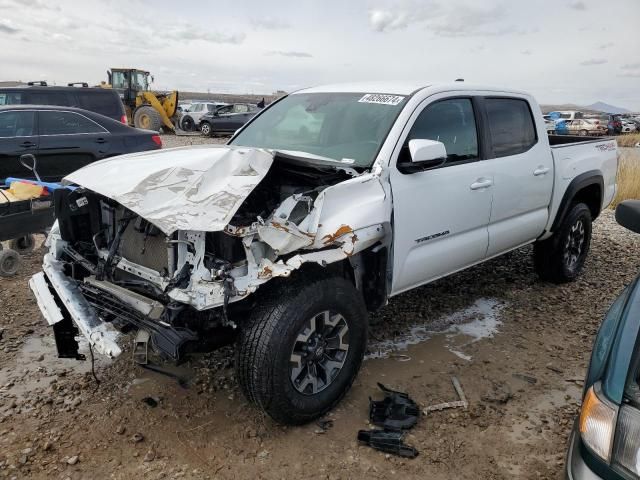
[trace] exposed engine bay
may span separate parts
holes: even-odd
[[[242,301],[273,277],[286,277],[309,261],[323,266],[353,257],[356,253],[385,242],[384,190],[375,175],[319,161],[309,162],[290,155],[230,147],[210,147],[202,150],[202,161],[214,162],[218,175],[212,176],[211,192],[206,195],[209,170],[176,165],[169,150],[154,155],[167,155],[168,164],[155,161],[154,170],[134,179],[133,158],[127,164],[104,163],[102,169],[119,167],[120,181],[111,186],[100,180],[100,163],[67,177],[79,188],[57,190],[55,200],[58,227],[53,229],[48,240],[50,253],[45,256],[44,273],[81,330],[98,351],[115,357],[120,351],[114,346],[117,335],[105,334],[104,328],[125,332],[136,329],[148,332],[151,346],[165,358],[178,361],[187,353],[213,349],[232,340],[237,319],[250,305]],[[86,331],[71,310],[79,305],[89,326]],[[228,170],[226,178],[220,175],[220,162]],[[130,179],[133,186],[121,185]]]

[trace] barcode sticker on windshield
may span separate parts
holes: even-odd
[[[403,96],[383,94],[366,94],[357,102],[364,103],[371,103],[387,105],[397,105],[403,101],[405,97]]]

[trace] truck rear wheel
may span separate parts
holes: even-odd
[[[536,271],[542,280],[558,283],[564,283],[575,280],[582,271],[589,250],[592,230],[592,221],[590,209],[583,203],[578,203],[573,205],[565,217],[556,233],[551,237],[534,245],[534,263]]]
[[[158,132],[163,124],[161,116],[152,106],[145,105],[136,109],[134,113],[134,126],[137,128],[141,128]]]
[[[236,369],[239,382],[246,397],[278,422],[285,424],[303,424],[323,415],[342,399],[350,387],[361,365],[367,341],[367,314],[361,295],[347,279],[336,277],[311,280],[306,276],[295,281],[284,283],[262,296],[247,323],[241,327],[236,353]]]

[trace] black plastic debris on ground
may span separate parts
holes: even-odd
[[[359,441],[375,449],[408,458],[415,458],[419,452],[414,448],[403,443],[404,431],[409,429],[416,425],[420,412],[417,404],[405,393],[392,390],[379,383],[378,386],[384,394],[384,399],[379,401],[370,400],[369,418],[371,423],[383,429],[372,430],[360,430],[357,437]]]

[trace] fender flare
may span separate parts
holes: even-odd
[[[555,218],[551,227],[551,232],[555,232],[566,216],[568,212],[573,200],[579,192],[586,187],[593,185],[597,185],[599,187],[601,198],[602,199],[604,194],[604,180],[601,172],[597,170],[592,170],[583,173],[575,177],[570,183],[565,191],[557,211]],[[599,214],[602,208],[602,200],[599,205],[597,214]]]

